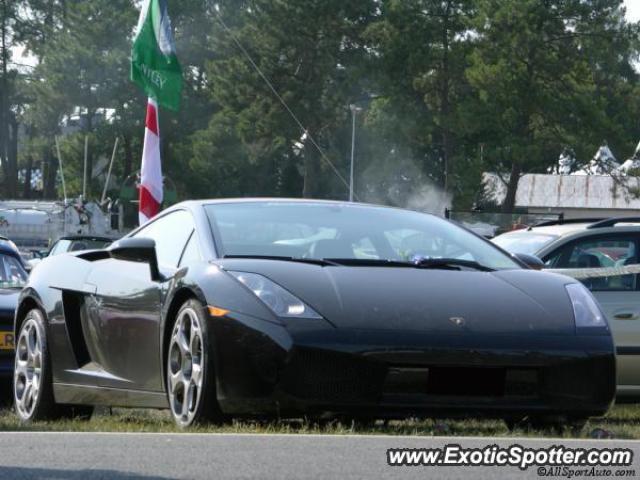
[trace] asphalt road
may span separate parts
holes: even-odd
[[[488,438],[467,439],[439,437],[340,436],[282,435],[102,434],[87,433],[0,433],[0,479],[107,479],[111,480],[150,479],[360,479],[394,478],[399,479],[539,478],[536,466],[523,473],[514,467],[389,467],[386,462],[387,448],[419,448],[442,447],[448,444],[460,444],[465,447],[482,447],[496,443],[501,446],[519,445],[535,447],[558,445],[589,448],[620,447],[631,448],[635,453],[633,468],[640,474],[640,442],[600,440],[586,441],[510,439],[498,441]]]

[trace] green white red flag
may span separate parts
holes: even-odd
[[[144,0],[132,50],[131,65],[131,79],[143,89],[149,97],[154,98],[160,106],[173,110],[179,110],[182,85],[182,70],[177,58],[171,27],[171,23],[167,10],[167,0]]]
[[[163,180],[161,160],[158,106],[154,99],[149,98],[147,106],[141,175],[139,187],[139,222],[141,226],[159,213],[163,199]]]
[[[141,175],[139,187],[139,220],[142,225],[159,213],[163,199],[163,180],[161,160],[159,121],[159,105],[174,110],[179,109],[182,84],[182,71],[176,55],[166,0],[144,0],[132,49],[131,64],[131,79],[145,91],[148,97]]]

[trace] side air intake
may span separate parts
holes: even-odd
[[[91,360],[84,335],[81,318],[81,313],[84,302],[84,297],[82,293],[66,292],[62,292],[65,321],[70,341],[72,346],[73,352],[79,368],[81,368],[92,361]]]

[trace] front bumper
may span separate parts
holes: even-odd
[[[615,395],[615,357],[612,339],[608,336],[520,336],[440,335],[418,332],[366,331],[328,328],[323,323],[300,321],[287,327],[235,314],[231,318],[211,319],[210,326],[213,332],[220,408],[226,413],[238,416],[319,416],[327,414],[383,418],[429,417],[466,415],[503,417],[536,414],[578,417],[603,415],[610,408]]]

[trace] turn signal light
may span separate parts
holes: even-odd
[[[226,316],[229,312],[229,310],[228,310],[213,306],[208,306],[208,310],[210,315],[214,317],[221,317]]]

